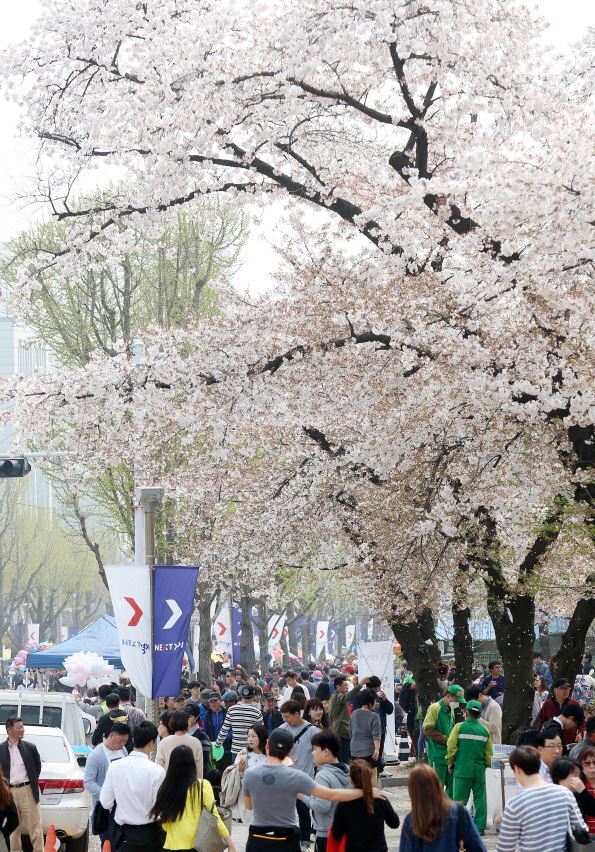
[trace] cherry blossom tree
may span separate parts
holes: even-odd
[[[286,561],[351,572],[400,636],[429,696],[437,655],[433,623],[452,586],[457,613],[484,588],[509,679],[508,729],[520,727],[527,710],[532,608],[539,593],[565,598],[548,575],[547,563],[570,521],[593,535],[592,219],[594,34],[559,62],[542,49],[540,22],[514,0],[402,2],[254,4],[248,17],[237,4],[113,3],[108,17],[100,0],[51,1],[31,41],[11,57],[12,82],[22,74],[34,82],[24,127],[39,140],[40,195],[58,220],[73,223],[67,238],[39,261],[32,277],[58,267],[65,276],[91,262],[98,238],[119,245],[123,221],[154,227],[161,217],[205,195],[224,193],[236,204],[280,196],[290,211],[293,234],[305,233],[300,248],[286,247],[286,289],[248,310],[244,304],[197,328],[153,335],[147,366],[134,367],[125,358],[101,359],[53,384],[20,389],[20,411],[38,434],[79,447],[91,469],[106,452],[116,461],[124,455],[175,494],[183,542],[200,541],[207,564],[220,564],[223,545],[230,573],[270,577],[271,565]],[[79,204],[80,184],[99,164],[126,176],[99,204]],[[592,607],[583,562],[566,568],[581,596],[581,625]]]

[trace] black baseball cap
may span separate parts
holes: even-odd
[[[244,685],[239,688],[238,693],[240,697],[244,699],[252,697],[255,695],[255,689],[248,685]]]
[[[268,739],[269,746],[276,748],[280,748],[287,753],[292,750],[294,743],[294,737],[288,730],[277,728],[272,731]]]
[[[552,685],[552,689],[566,687],[570,688],[571,685],[568,679],[564,678],[559,678],[554,681]]]

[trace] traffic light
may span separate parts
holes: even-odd
[[[31,466],[29,462],[25,457],[9,458],[4,458],[0,457],[0,478],[13,478],[26,476],[31,470]]]

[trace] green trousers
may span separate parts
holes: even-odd
[[[452,798],[453,782],[453,773],[448,773],[448,766],[445,757],[434,757],[430,764],[437,774],[448,796]]]
[[[453,791],[452,799],[457,802],[466,805],[469,799],[470,793],[473,792],[474,811],[475,809],[474,821],[477,828],[480,832],[485,831],[487,820],[487,799],[486,790],[485,765],[476,764],[473,768],[473,775],[470,777],[462,777],[457,774],[455,765]]]

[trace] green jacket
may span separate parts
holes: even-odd
[[[464,778],[472,777],[477,766],[490,767],[493,753],[492,736],[488,729],[477,720],[468,718],[464,722],[456,724],[448,738],[446,755],[448,764],[454,763],[454,775]]]
[[[449,707],[442,698],[439,701],[433,704],[428,709],[423,724],[423,730],[427,740],[427,751],[430,762],[436,758],[446,760],[447,740],[454,726],[454,720]]]
[[[341,693],[335,691],[331,696],[328,707],[328,711],[329,721],[331,729],[335,735],[346,740],[350,738],[349,727],[349,720],[350,716],[347,705],[349,693]]]

